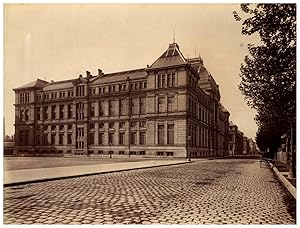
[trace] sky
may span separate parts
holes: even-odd
[[[97,68],[102,69],[104,73],[108,73],[145,67],[152,64],[168,47],[173,41],[175,30],[175,40],[184,56],[189,57],[201,56],[207,69],[213,76],[220,88],[221,102],[230,113],[230,118],[247,137],[255,139],[257,128],[254,119],[256,111],[247,106],[244,97],[238,89],[240,66],[247,52],[247,44],[258,42],[258,38],[241,35],[241,24],[234,19],[233,11],[241,12],[238,4],[50,4],[5,4],[4,9],[4,79],[3,84],[4,100],[5,134],[14,135],[14,89],[37,79],[58,81],[75,78],[89,70],[92,74],[97,74]]]

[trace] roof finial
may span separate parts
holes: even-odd
[[[175,43],[175,28],[173,28],[173,43]]]

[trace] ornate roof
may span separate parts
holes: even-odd
[[[156,68],[166,67],[171,66],[178,65],[187,64],[187,61],[181,52],[180,52],[178,44],[174,42],[175,43],[170,44],[167,50],[150,66],[151,69]]]
[[[22,86],[14,89],[12,90],[19,90],[33,88],[38,88],[38,89],[43,87],[44,86],[49,83],[49,82],[41,80],[42,79],[38,79],[34,81],[33,81]]]

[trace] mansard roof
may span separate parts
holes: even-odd
[[[170,44],[167,50],[150,66],[151,69],[165,67],[178,65],[187,64],[187,61],[181,52],[180,52],[178,44],[174,42],[175,43]]]
[[[47,84],[50,82],[48,82],[40,79],[36,79],[38,80],[33,81],[22,86],[17,88],[13,89],[14,91],[19,90],[27,89],[32,88],[37,88],[37,89],[41,88]]]
[[[73,80],[66,80],[62,81],[52,82],[43,87],[43,91],[44,91],[61,90],[69,88],[73,88]]]
[[[125,71],[105,74],[94,79],[96,80],[92,81],[92,84],[98,84],[107,83],[111,82],[124,81],[128,78],[130,78],[130,80],[137,80],[143,78],[147,76],[147,73],[144,68],[139,69]]]

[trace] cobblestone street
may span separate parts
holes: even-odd
[[[11,224],[154,224],[295,224],[295,220],[287,211],[287,207],[285,203],[286,193],[269,168],[260,168],[258,160],[204,160],[186,164],[136,170],[81,177],[8,187],[4,188],[4,224]]]

